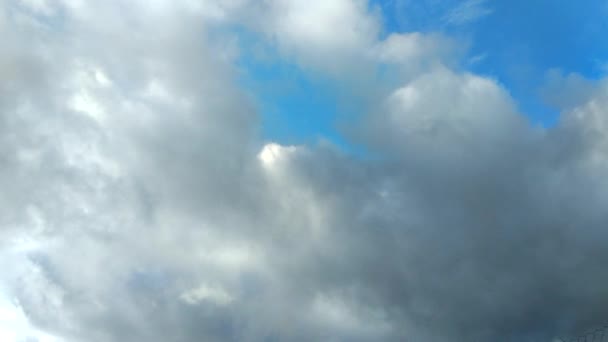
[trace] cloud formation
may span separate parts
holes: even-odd
[[[608,184],[604,176],[608,170],[608,84],[600,80],[585,101],[563,113],[559,125],[549,129],[530,126],[506,90],[494,80],[460,70],[449,60],[457,54],[449,38],[431,34],[407,33],[380,38],[380,12],[361,0],[341,0],[331,4],[290,1],[132,1],[83,2],[67,0],[9,1],[0,5],[0,74],[0,223],[2,265],[0,306],[21,311],[31,325],[13,333],[17,341],[43,340],[108,342],[126,341],[536,341],[580,331],[608,319],[605,264]],[[370,92],[369,106],[350,130],[352,142],[368,147],[369,155],[355,157],[324,141],[312,146],[287,146],[263,140],[253,98],[239,83],[240,30],[246,30],[299,68],[326,75],[349,90]],[[371,70],[353,86],[350,74]],[[394,78],[375,75],[376,68],[387,68]],[[319,25],[308,25],[310,18],[319,18]]]
[[[445,24],[454,25],[462,25],[467,24],[480,19],[493,13],[493,10],[487,6],[487,0],[465,0],[460,3],[446,14],[444,18]]]

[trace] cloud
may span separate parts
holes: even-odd
[[[560,110],[568,110],[584,104],[597,95],[598,84],[592,80],[587,79],[580,75],[575,73],[565,75],[559,70],[554,69],[547,72],[545,78],[545,82],[540,91],[541,95],[546,103]]]
[[[272,3],[270,27],[267,28],[272,36],[276,38],[280,48],[299,59],[314,66],[330,64],[331,68],[339,68],[342,62],[352,59],[365,50],[367,46],[373,42],[380,29],[378,19],[367,12],[367,5],[364,1],[339,0],[330,2],[286,1],[276,1]]]
[[[607,316],[604,272],[607,186],[606,173],[608,87],[600,81],[589,98],[565,112],[559,126],[549,129],[531,127],[498,81],[453,68],[450,41],[439,36],[410,33],[378,38],[374,13],[359,1],[309,6],[296,2],[263,2],[264,8],[246,1],[209,2],[197,7],[191,1],[142,3],[60,1],[50,13],[52,25],[32,25],[38,19],[22,7],[2,5],[0,73],[5,81],[0,87],[0,252],[10,255],[10,263],[2,261],[2,298],[16,302],[33,329],[63,341],[300,341],[323,340],[374,341],[522,341],[543,340],[587,328]],[[238,81],[240,50],[230,43],[242,39],[232,25],[237,22],[278,46],[287,59],[329,75],[346,89],[361,87],[374,94],[368,110],[352,127],[352,142],[368,147],[370,155],[353,157],[326,143],[307,146],[287,146],[261,139],[253,101]],[[360,64],[372,68],[392,66],[396,77],[346,85],[342,73]],[[342,20],[347,33],[326,36]],[[321,27],[305,25],[310,18],[319,18]],[[271,9],[267,17],[259,17],[256,8]],[[14,307],[6,314],[16,318]]]
[[[453,25],[462,25],[470,23],[476,21],[493,13],[492,9],[487,7],[487,0],[465,0],[451,10],[445,15],[444,20],[446,24]]]

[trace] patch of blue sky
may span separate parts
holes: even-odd
[[[243,71],[240,81],[252,94],[261,115],[261,132],[264,139],[289,145],[302,144],[314,145],[323,141],[327,141],[345,152],[355,154],[364,154],[363,148],[356,146],[346,138],[339,126],[339,122],[357,114],[351,108],[344,105],[341,96],[333,83],[317,74],[307,72],[288,60],[279,55],[277,51],[250,33],[240,32],[244,52],[238,63]]]
[[[608,57],[608,20],[608,3],[602,0],[571,1],[567,0],[469,0],[462,1],[447,0],[374,0],[383,10],[388,31],[409,31],[438,32],[470,42],[470,61],[463,66],[470,71],[494,78],[506,87],[520,107],[533,123],[551,127],[559,118],[559,109],[548,106],[539,95],[548,71],[558,69],[565,73],[577,73],[587,78],[596,79],[605,76]]]
[[[258,104],[262,110],[263,116],[262,130],[265,136],[271,136],[284,143],[292,144],[304,142],[311,143],[320,138],[340,139],[333,126],[333,121],[337,115],[335,102],[328,86],[320,82],[308,78],[306,74],[293,65],[279,63],[271,66],[265,65],[256,65],[249,69],[252,84],[257,91]]]
[[[548,72],[557,69],[565,74],[576,73],[590,79],[598,79],[605,76],[608,56],[608,4],[603,0],[572,1],[568,0],[370,0],[369,6],[381,9],[384,25],[383,36],[396,32],[439,32],[468,44],[468,55],[462,63],[464,70],[494,78],[505,87],[532,124],[550,127],[559,119],[560,108],[553,107],[546,103],[540,93],[546,82]],[[246,72],[243,80],[256,98],[262,115],[262,133],[266,139],[286,144],[310,144],[325,139],[346,150],[358,151],[341,132],[337,123],[357,116],[355,111],[340,104],[340,94],[330,82],[300,69],[280,56],[269,46],[258,47],[251,43],[240,64]],[[253,54],[260,58],[251,58]]]

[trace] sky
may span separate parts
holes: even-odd
[[[607,272],[608,132],[608,4],[604,1],[518,0],[106,0],[0,0],[0,340],[9,342],[226,341],[463,341],[564,341],[608,323]]]

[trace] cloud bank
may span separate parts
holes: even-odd
[[[531,127],[507,91],[494,80],[458,69],[456,44],[445,36],[412,32],[382,37],[380,10],[360,0],[324,2],[270,0],[86,2],[69,0],[9,1],[0,4],[0,176],[0,294],[0,317],[24,317],[28,323],[12,329],[0,326],[0,333],[17,341],[539,341],[579,331],[608,320],[606,225],[608,196],[608,82],[594,82],[590,94],[564,112],[556,128]],[[306,72],[324,75],[347,92],[366,95],[365,106],[349,128],[351,141],[370,150],[365,156],[349,155],[326,141],[310,146],[288,146],[264,140],[252,92],[240,85],[243,32]]]

